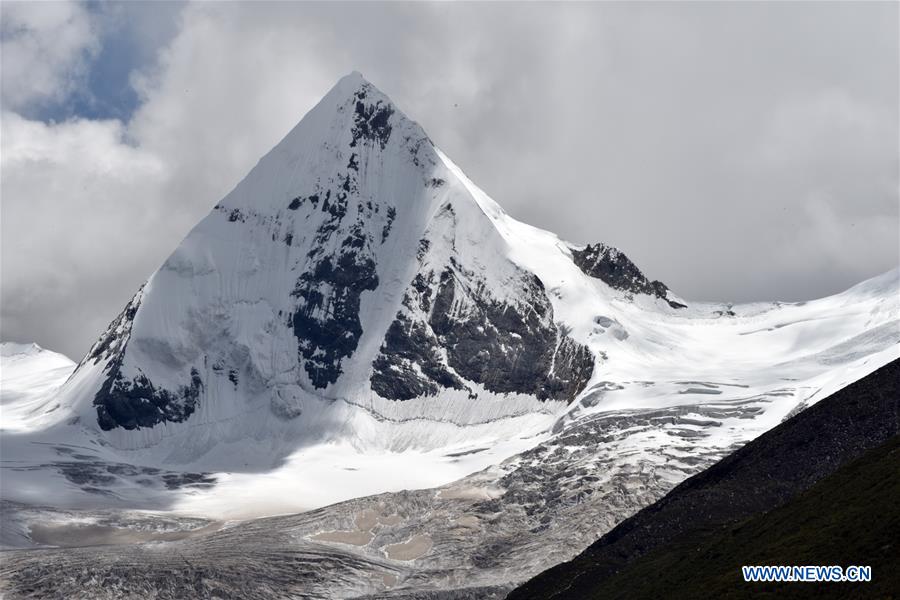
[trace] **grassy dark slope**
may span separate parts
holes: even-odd
[[[655,598],[818,598],[887,598],[900,596],[900,437],[896,436],[888,442],[846,465],[782,507],[740,523],[686,536],[640,558],[621,572],[586,590],[581,597],[610,599]],[[740,570],[745,565],[867,565],[872,567],[872,581],[864,583],[744,583]]]
[[[510,594],[508,599],[616,597],[671,597],[677,594],[676,583],[704,577],[697,563],[684,562],[694,571],[682,574],[667,570],[689,559],[688,553],[721,552],[720,559],[740,564],[819,564],[800,562],[801,555],[781,563],[755,562],[739,547],[719,546],[718,533],[738,531],[756,518],[799,497],[817,482],[898,434],[900,395],[900,362],[896,360],[811,407],[753,441],[704,472],[685,481],[665,497],[620,524],[571,561],[547,570]],[[772,543],[790,556],[790,538],[772,538]],[[849,558],[847,564],[871,564],[878,556]],[[622,587],[620,593],[607,586],[616,579]],[[822,564],[842,564],[837,558],[823,559]],[[630,578],[631,568],[641,569],[635,579]],[[846,510],[866,510],[865,506],[847,506]],[[848,518],[846,513],[833,513],[834,519]],[[896,492],[879,501],[897,500]],[[700,597],[715,597],[720,594],[700,593]],[[818,585],[800,591],[811,593]],[[760,540],[758,550],[770,540]],[[872,511],[872,519],[879,519],[878,512]],[[839,548],[840,540],[831,540]]]

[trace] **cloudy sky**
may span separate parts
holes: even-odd
[[[2,279],[0,283],[0,338],[40,343],[78,358],[193,225],[348,71],[359,70],[424,127],[441,148],[514,216],[580,243],[602,240],[620,247],[651,277],[661,279],[685,298],[735,301],[808,299],[835,292],[898,265],[898,126],[898,3],[381,4],[241,3],[3,3],[2,7],[2,190]]]

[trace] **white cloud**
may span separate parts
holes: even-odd
[[[159,244],[177,244],[178,231],[159,209],[160,184],[168,178],[168,167],[155,156],[122,143],[123,125],[117,121],[73,121],[53,125],[27,120],[9,111],[2,114],[2,211],[2,337],[51,340],[66,351],[77,355],[99,333],[132,291],[164,258]]]
[[[204,4],[188,6],[183,15],[183,26],[152,72],[134,74],[143,103],[130,122],[77,119],[48,125],[5,110],[2,114],[2,254],[2,338],[36,340],[78,358],[149,274],[159,266],[187,232],[319,99],[334,82],[331,74],[322,72],[316,59],[315,30],[299,35],[296,26],[266,37],[267,20],[253,20],[251,8],[221,11]],[[244,52],[235,41],[248,32],[262,36],[254,52]],[[304,57],[306,61],[293,60],[287,76],[288,57]],[[265,56],[283,57],[281,61],[264,60]]]
[[[2,60],[2,102],[5,109],[20,110],[36,103],[60,100],[73,91],[86,72],[88,61],[100,48],[97,28],[85,6],[72,2],[19,2],[13,1],[0,4],[0,56]]]
[[[283,136],[340,76],[356,68],[389,94],[480,184],[514,215],[576,241],[602,240],[620,245],[642,268],[686,297],[734,300],[810,297],[832,292],[897,264],[897,5],[723,5],[523,4],[514,11],[491,4],[323,3],[202,3],[185,5],[173,17],[178,32],[170,39],[166,23],[155,23],[149,39],[165,41],[153,66],[132,74],[142,103],[129,122],[79,120],[47,126],[18,116],[33,104],[71,91],[97,47],[93,23],[80,5],[55,6],[55,17],[15,17],[40,33],[21,37],[7,56],[7,8],[24,9],[4,2],[4,112],[2,116],[2,334],[80,354],[185,234]],[[117,12],[111,22],[138,29],[142,11]],[[41,56],[51,57],[32,88],[23,75]],[[20,83],[9,90],[19,101],[7,100],[6,78]]]
[[[127,128],[130,137],[145,151],[164,158],[173,167],[164,202],[199,218],[240,180],[262,155],[274,146],[337,80],[319,58],[324,52],[317,29],[268,12],[259,13],[251,4],[238,3],[224,6],[208,3],[188,5],[181,15],[182,29],[162,55],[157,69],[134,78],[144,101]],[[291,10],[291,5],[268,5],[272,11]]]

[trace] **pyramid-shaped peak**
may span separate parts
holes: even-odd
[[[238,186],[218,204],[220,210],[244,209],[252,206],[254,211],[278,211],[298,197],[323,197],[327,193],[342,196],[342,200],[366,197],[366,201],[384,198],[379,186],[386,180],[424,181],[431,178],[431,170],[441,161],[432,143],[422,128],[405,114],[383,93],[356,70],[339,79],[325,95],[270,152],[266,154]],[[412,169],[401,176],[398,170]]]

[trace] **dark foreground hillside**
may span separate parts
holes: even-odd
[[[840,469],[782,507],[738,523],[722,525],[710,531],[692,532],[639,558],[620,572],[577,593],[584,598],[764,598],[889,598],[900,594],[900,453],[900,435]],[[744,583],[740,569],[741,565],[865,565],[873,567],[873,580],[865,583]]]
[[[782,424],[700,474],[684,482],[662,499],[619,525],[571,561],[544,572],[510,594],[509,599],[550,598],[845,597],[900,597],[900,475],[900,443],[897,438],[900,391],[900,361],[894,361]],[[743,564],[798,565],[872,565],[874,581],[864,584],[832,583],[744,584],[739,570]]]

